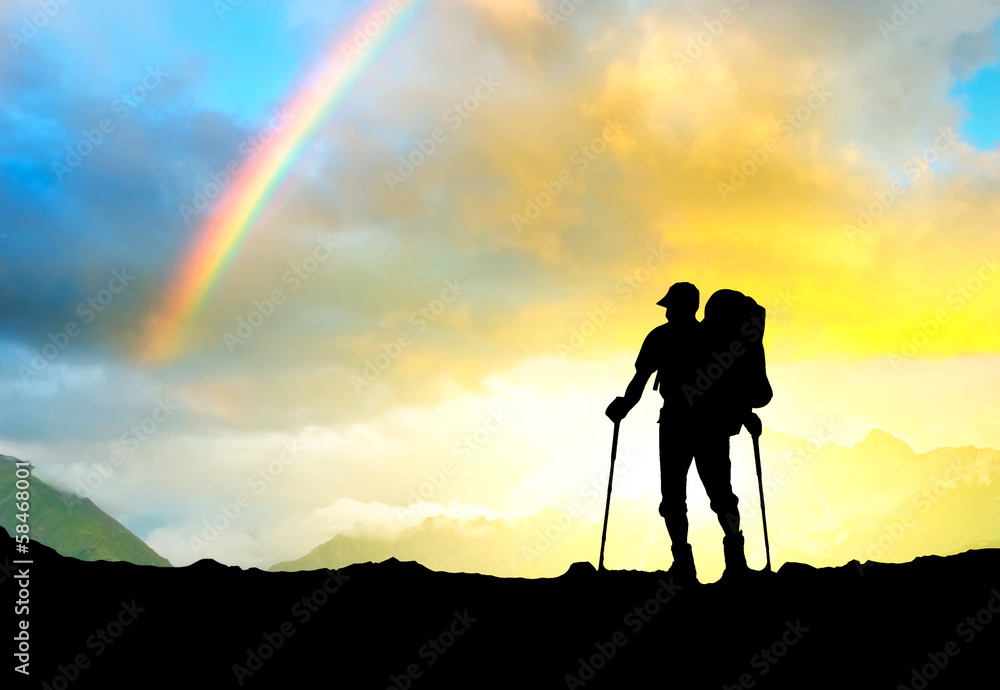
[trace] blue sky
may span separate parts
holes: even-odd
[[[963,134],[969,142],[984,150],[994,150],[1000,142],[1000,66],[994,65],[982,69],[966,82],[959,85],[956,90],[960,102],[968,109],[969,117],[962,127]]]
[[[952,95],[968,111],[968,117],[962,125],[962,134],[970,143],[983,150],[994,150],[1000,142],[1000,58],[996,58],[993,63],[984,66],[967,78],[958,77]],[[993,42],[994,54],[1000,47],[1000,23],[994,26]]]

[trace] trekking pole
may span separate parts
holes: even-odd
[[[766,572],[772,572],[771,562],[769,548],[769,542],[766,522],[765,501],[762,480],[762,474],[758,435],[752,435],[752,438],[757,472],[762,520],[767,562],[766,563]]]
[[[620,420],[614,422],[614,428],[611,455],[611,461],[608,485],[608,492],[602,534],[599,564],[599,572],[605,572],[604,563],[604,555],[610,505],[614,467],[616,457]]]

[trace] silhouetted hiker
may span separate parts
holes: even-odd
[[[694,284],[675,283],[657,304],[666,307],[667,323],[652,330],[644,341],[635,365],[636,373],[623,396],[615,399],[605,412],[612,421],[620,421],[637,404],[651,375],[657,372],[654,388],[659,390],[664,402],[659,418],[659,440],[662,500],[659,510],[669,532],[674,561],[669,571],[679,582],[696,582],[696,572],[688,536],[686,497],[687,474],[693,460],[723,531],[727,578],[747,573],[737,499],[730,486],[729,437],[746,424],[751,433],[759,433],[760,421],[735,393],[739,386],[732,376],[709,377],[706,368],[720,350],[727,351],[729,331],[721,321],[700,324],[696,318],[700,294]],[[710,311],[706,304],[706,322]],[[726,372],[738,369],[730,365]]]

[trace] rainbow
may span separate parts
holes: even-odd
[[[404,26],[423,0],[376,0],[359,15],[357,21],[335,39],[321,61],[322,70],[300,88],[283,106],[290,120],[256,156],[249,167],[240,171],[214,213],[198,234],[176,270],[176,275],[161,297],[161,304],[146,322],[139,355],[140,362],[162,362],[177,356],[185,332],[233,259],[247,233],[289,174],[311,136],[374,59],[379,50]]]

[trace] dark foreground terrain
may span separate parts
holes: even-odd
[[[37,543],[30,544],[31,565],[17,566],[12,539],[4,532],[3,607],[13,609],[23,583],[28,585],[28,612],[7,625],[5,658],[16,667],[18,621],[28,620],[30,677],[8,670],[17,687],[68,688],[105,687],[263,688],[268,687],[395,688],[732,688],[997,688],[1000,668],[1000,549],[973,551],[945,558],[925,557],[908,564],[850,564],[831,570],[793,564],[743,585],[720,583],[679,588],[661,573],[617,572],[600,575],[581,563],[559,578],[531,580],[433,572],[413,563],[362,564],[335,571],[272,573],[203,561],[181,569],[68,559]],[[19,566],[30,569],[27,581],[17,575]]]

